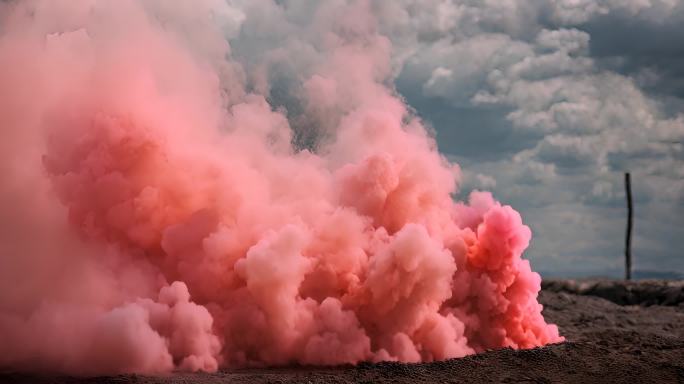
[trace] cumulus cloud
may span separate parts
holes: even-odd
[[[684,8],[679,1],[580,1],[549,0],[537,2],[477,2],[463,1],[403,2],[384,20],[402,59],[397,81],[400,90],[426,120],[433,122],[441,148],[471,167],[472,174],[488,173],[498,180],[495,191],[500,196],[522,204],[531,199],[542,200],[531,205],[547,206],[549,214],[536,216],[545,222],[552,221],[558,207],[579,204],[598,204],[611,208],[611,217],[621,215],[623,194],[621,173],[629,170],[635,174],[640,202],[647,204],[637,211],[646,212],[656,200],[678,211],[681,198],[681,168],[684,127],[681,86],[684,76],[677,71],[682,61],[674,36],[680,36]],[[538,241],[548,249],[565,234],[560,229],[557,233],[545,231]],[[584,212],[602,225],[597,230],[609,233],[616,220],[610,222],[590,210]],[[618,235],[607,253],[596,258],[620,258],[622,244]],[[658,253],[671,255],[666,265],[677,268],[684,266],[664,244]],[[636,230],[644,230],[643,238],[658,237],[646,222]],[[531,177],[511,177],[532,168],[538,172]],[[491,155],[472,155],[473,143]],[[544,253],[533,247],[534,260],[543,260]],[[676,227],[664,230],[673,241],[676,237]],[[449,17],[454,22],[428,22],[428,14],[436,21]],[[550,194],[538,192],[531,193],[529,188],[553,190]],[[511,170],[511,161],[521,170]],[[477,188],[476,182],[465,186]]]

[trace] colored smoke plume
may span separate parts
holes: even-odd
[[[273,104],[273,66],[267,61],[250,63],[233,58],[220,1],[25,0],[0,3],[0,355],[1,369],[58,372],[84,375],[126,372],[153,373],[299,363],[324,365],[387,360],[414,362],[453,358],[501,347],[528,348],[561,341],[556,327],[545,322],[536,298],[541,279],[521,256],[532,236],[516,211],[495,201],[488,192],[473,192],[467,204],[453,202],[460,170],[438,153],[434,139],[390,86],[393,70],[390,41],[379,33],[369,2],[328,2],[312,13],[307,32],[316,55],[300,69],[298,90],[291,95],[299,109]],[[272,60],[288,52],[273,50]]]

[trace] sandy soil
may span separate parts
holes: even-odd
[[[627,284],[598,281],[584,282],[550,281],[545,283],[540,298],[547,320],[557,324],[568,341],[564,343],[526,351],[501,350],[449,361],[423,364],[400,364],[396,363],[364,364],[355,367],[266,369],[224,372],[213,374],[178,374],[167,377],[144,377],[135,375],[93,378],[45,377],[7,373],[0,376],[0,383],[79,383],[249,383],[380,383],[384,382],[413,383],[438,383],[442,382],[465,383],[498,382],[561,383],[594,383],[599,382],[622,383],[659,382],[684,383],[684,283],[651,282]]]

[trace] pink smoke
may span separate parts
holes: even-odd
[[[212,0],[192,2],[67,0],[26,0],[0,5],[0,175],[0,368],[90,375],[123,372],[154,373],[296,363],[325,365],[387,360],[413,362],[453,358],[500,347],[529,348],[561,341],[557,328],[544,322],[537,299],[541,279],[521,257],[532,236],[516,211],[493,200],[488,192],[473,192],[468,203],[453,203],[460,169],[439,154],[434,140],[387,83],[392,73],[390,41],[378,33],[370,8],[364,1],[324,6],[315,16],[323,57],[303,80],[302,94],[309,120],[320,126],[320,144],[314,152],[292,148],[293,133],[284,110],[272,108],[264,95],[249,90],[249,81],[266,90],[268,78],[248,79],[219,30],[201,18],[211,13]]]

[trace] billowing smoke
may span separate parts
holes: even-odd
[[[254,46],[232,52],[228,37],[238,32],[229,24],[253,13],[234,12],[221,1],[25,0],[0,4],[0,343],[0,368],[88,375],[125,372],[145,373],[294,364],[337,364],[387,360],[413,362],[453,358],[500,347],[529,348],[563,340],[554,325],[546,324],[536,299],[541,279],[521,257],[532,235],[516,210],[498,203],[487,192],[474,192],[467,203],[454,203],[460,169],[438,153],[434,139],[392,88],[391,42],[380,34],[368,2],[328,2],[313,10],[306,21],[309,44],[287,39],[290,27],[264,29],[263,34],[283,37],[282,45],[258,54],[259,31],[242,30],[253,36]],[[289,90],[278,97],[276,87]],[[271,4],[274,13],[283,6]]]

